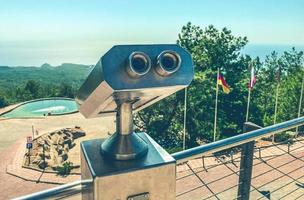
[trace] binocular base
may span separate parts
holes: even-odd
[[[101,151],[105,156],[118,160],[129,160],[136,159],[138,158],[146,155],[148,150],[148,146],[146,142],[136,133],[133,132],[133,133],[125,135],[117,133],[114,134],[109,138],[102,143],[101,147]]]
[[[147,154],[139,159],[127,160],[124,161],[112,159],[100,152],[100,147],[107,141],[104,139],[98,139],[81,142],[81,174],[82,180],[92,180],[92,182],[87,188],[82,190],[82,200],[112,200],[116,199],[125,200],[135,199],[154,200],[175,200],[176,179],[176,163],[174,159],[148,135],[144,133],[139,133],[134,137],[138,137],[143,140],[148,147]]]

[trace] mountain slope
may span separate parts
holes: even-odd
[[[34,80],[38,82],[42,85],[54,84],[57,85],[63,83],[65,83],[72,86],[79,87],[82,82],[84,81],[91,69],[91,66],[76,64],[65,63],[61,65],[54,67],[48,64],[44,64],[40,67],[14,67],[0,66],[0,88],[11,89],[16,87],[25,83],[29,80]]]

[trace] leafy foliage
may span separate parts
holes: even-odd
[[[257,83],[251,93],[250,116],[248,120],[262,126],[266,126],[274,124],[275,101],[276,89],[279,88],[279,102],[276,123],[297,117],[301,86],[304,75],[303,63],[304,59],[303,51],[298,52],[294,48],[282,55],[272,51],[262,63],[259,58],[255,58],[242,54],[242,50],[248,42],[248,38],[236,36],[227,28],[220,30],[211,25],[204,28],[189,23],[182,27],[177,43],[190,52],[193,58],[195,75],[194,79],[188,89],[187,103],[186,138],[186,148],[192,147],[213,140],[214,116],[217,68],[219,68],[231,89],[230,94],[224,94],[220,89],[218,103],[218,139],[227,137],[242,133],[242,128],[245,120],[248,90],[247,86],[250,78],[249,65],[255,66],[257,77]],[[31,67],[0,67],[0,107],[10,104],[37,98],[56,96],[74,97],[75,93],[90,71],[90,66],[66,64],[56,67],[45,64],[39,68]],[[146,131],[159,143],[171,152],[180,150],[182,146],[184,101],[184,91],[180,91],[136,114],[135,122],[137,131]],[[287,138],[283,135],[277,139]],[[304,101],[301,112],[304,112]]]
[[[274,123],[275,103],[275,95],[278,86],[279,101],[278,99],[278,110],[276,122],[281,122],[295,118],[298,116],[298,111],[301,87],[301,84],[304,76],[303,61],[304,61],[303,52],[297,52],[294,48],[289,52],[284,52],[283,56],[278,56],[277,52],[272,52],[271,55],[267,57],[263,66],[260,70],[258,76],[258,83],[254,92],[254,101],[251,102],[259,109],[263,116],[261,119],[264,126],[272,125]],[[252,114],[252,119],[257,120],[261,116],[253,116]]]
[[[193,58],[195,69],[195,74],[194,79],[188,89],[187,118],[186,124],[187,130],[186,147],[192,147],[198,145],[202,142],[208,142],[213,140],[213,130],[216,87],[216,80],[217,68],[220,68],[232,91],[227,95],[220,91],[218,102],[218,128],[219,132],[218,139],[227,137],[242,133],[242,129],[245,118],[246,111],[248,90],[247,85],[250,78],[250,73],[249,66],[252,65],[256,68],[258,82],[252,92],[252,100],[250,106],[250,121],[263,126],[273,124],[276,85],[278,81],[276,79],[279,69],[281,70],[280,79],[280,101],[277,122],[288,120],[296,117],[300,92],[301,82],[303,75],[303,52],[298,52],[294,49],[284,53],[280,58],[276,52],[272,52],[267,58],[265,62],[261,62],[259,58],[252,58],[248,55],[244,55],[240,52],[248,42],[247,38],[234,36],[231,31],[226,28],[218,31],[212,24],[204,29],[189,23],[183,27],[179,35],[177,43],[189,51]],[[177,93],[138,113],[137,129],[146,131],[163,146],[172,150],[180,148],[182,143],[183,121],[184,97],[184,90]]]
[[[252,60],[247,56],[241,56],[240,51],[247,43],[247,37],[236,37],[232,35],[231,31],[226,28],[219,31],[212,25],[204,29],[189,23],[181,29],[179,36],[178,44],[187,49],[191,54],[193,58],[195,67],[195,77],[188,90],[187,131],[187,146],[190,147],[197,145],[199,141],[210,141],[212,138],[214,114],[215,97],[217,68],[220,67],[221,70],[228,79],[228,83],[232,89],[231,94],[227,96],[221,92],[219,100],[219,128],[228,134],[232,135],[240,132],[244,116],[245,107],[246,87],[239,87],[245,85],[244,77],[247,70],[248,63]],[[182,132],[184,92],[182,91],[139,113],[140,119],[143,119],[145,126],[140,128],[146,130],[159,142],[163,145],[172,147],[171,141],[177,141],[176,146],[181,143]],[[170,137],[169,141],[166,137]],[[159,115],[160,111],[163,114]]]
[[[39,98],[50,97],[66,97],[73,98],[76,92],[90,71],[90,67],[85,65],[67,64],[63,64],[57,67],[53,67],[47,64],[45,64],[40,67],[0,67],[0,108],[9,105],[7,104],[12,104]]]
[[[63,165],[56,168],[56,170],[58,173],[58,175],[64,176],[69,175],[71,171],[73,168],[73,163],[71,162],[66,162],[64,163],[63,164]]]
[[[8,103],[5,97],[4,96],[0,96],[0,108],[3,107],[7,106],[8,104]]]

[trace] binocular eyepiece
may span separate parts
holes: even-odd
[[[155,70],[159,75],[164,76],[168,76],[172,74],[177,71],[180,67],[181,63],[181,58],[179,54],[174,51],[167,50],[162,52],[158,55],[155,67]],[[143,76],[148,73],[151,68],[151,60],[149,56],[146,53],[137,51],[139,52],[134,52],[130,54],[128,61],[127,70],[128,73],[131,77],[138,78],[141,76]]]
[[[118,102],[125,101],[132,102],[132,110],[138,111],[188,86],[193,78],[193,65],[191,56],[188,52],[178,45],[172,44],[159,44],[157,45],[118,45],[113,47],[101,57],[79,90],[76,100],[79,106],[79,110],[85,117],[89,118],[107,115],[116,115]]]
[[[194,76],[192,59],[190,54],[180,46],[176,45],[171,45],[162,44],[158,45],[121,45],[115,46],[102,56],[85,81],[79,90],[76,100],[79,106],[79,110],[86,118],[90,118],[107,115],[116,115],[116,132],[112,136],[102,143],[101,152],[105,155],[120,160],[124,160],[135,159],[146,154],[148,150],[147,145],[133,130],[133,111],[139,111],[172,94],[188,86],[191,82]]]
[[[157,63],[156,70],[159,75],[164,76],[168,76],[174,73],[180,68],[181,62],[181,58],[179,54],[173,51],[172,51],[166,50],[168,51],[164,51],[158,56],[157,60]]]
[[[148,73],[151,68],[151,60],[148,55],[142,52],[133,52],[129,57],[127,68],[127,70],[128,74],[132,77],[136,77],[137,78],[144,75]]]

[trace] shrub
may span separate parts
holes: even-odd
[[[73,168],[73,163],[71,162],[67,162],[63,163],[63,165],[58,167],[57,167],[56,171],[57,170],[59,175],[64,176],[69,175],[71,171]]]
[[[293,142],[294,134],[291,134],[293,133],[289,131],[287,132],[283,132],[275,135],[274,141],[278,143],[288,143],[292,144]]]
[[[167,148],[166,151],[170,154],[178,152],[183,150],[183,148],[181,147],[174,147],[170,148]]]

